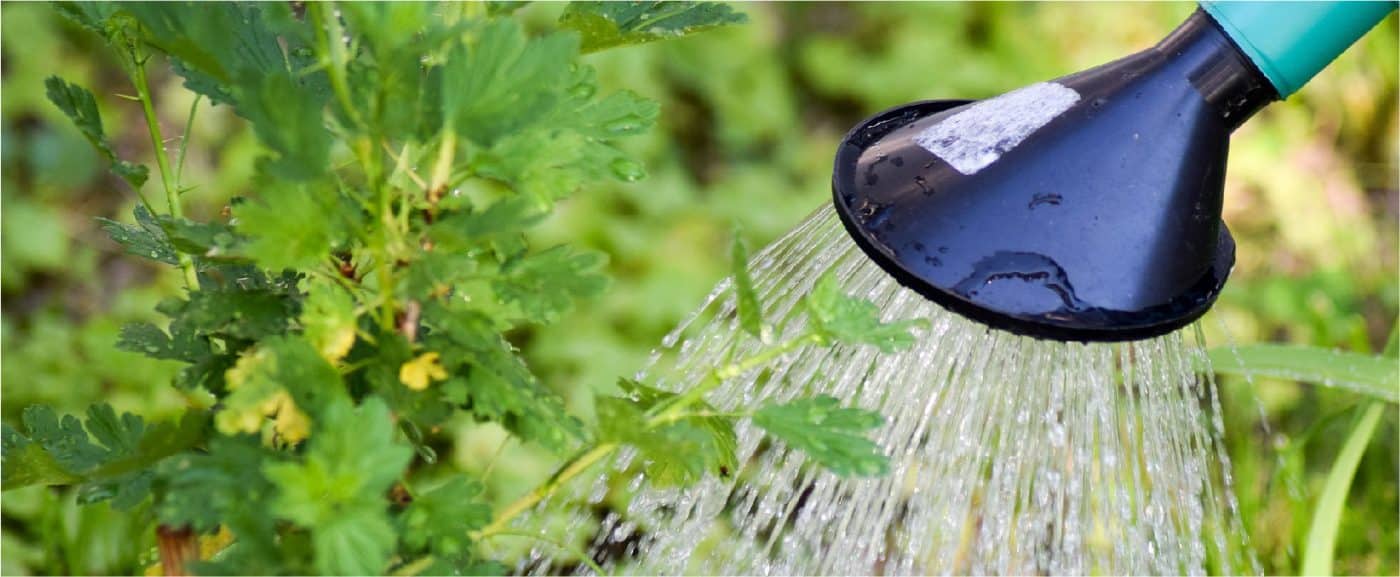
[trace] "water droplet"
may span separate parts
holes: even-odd
[[[576,85],[569,90],[570,96],[576,99],[583,100],[591,98],[596,92],[596,86],[589,82],[584,82]]]
[[[913,180],[923,194],[930,197],[933,193],[933,190],[928,186],[926,178],[921,175],[916,175]]]
[[[617,158],[610,163],[610,169],[617,178],[630,182],[634,182],[646,177],[646,172],[644,167],[640,162],[626,158]]]
[[[632,134],[640,131],[645,125],[644,119],[638,116],[632,115],[628,115],[611,121],[605,124],[604,128],[611,134],[619,135]]]
[[[1062,195],[1055,193],[1039,193],[1034,195],[1028,204],[1028,208],[1033,209],[1039,206],[1044,205],[1059,206],[1062,201]]]

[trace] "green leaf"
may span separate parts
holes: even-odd
[[[487,22],[474,36],[474,42],[456,46],[444,65],[442,81],[442,108],[449,123],[462,135],[477,143],[488,146],[504,136],[534,125],[547,118],[552,109],[564,100],[565,81],[571,77],[571,66],[578,53],[577,38],[569,34],[555,34],[533,39],[527,38],[519,23],[510,19],[494,19]]]
[[[309,425],[308,420],[331,406],[347,403],[349,397],[339,372],[324,359],[309,342],[293,336],[276,336],[260,341],[256,347],[248,350],[228,372],[226,377],[229,394],[223,399],[224,407],[215,420],[219,429],[227,434],[256,432],[262,429],[265,417],[272,417],[274,430],[287,441],[296,442],[306,437]]]
[[[202,257],[214,258],[224,256],[235,251],[242,240],[232,228],[226,224],[197,222],[182,218],[176,219],[162,214],[157,219],[169,242],[174,249],[184,253]]]
[[[1379,402],[1371,402],[1359,409],[1358,418],[1328,474],[1325,484],[1316,504],[1304,548],[1301,575],[1318,576],[1331,575],[1336,542],[1347,496],[1359,464],[1387,406]]]
[[[644,178],[645,171],[641,164],[630,158],[613,144],[617,139],[641,133],[654,124],[659,109],[656,103],[626,91],[618,92],[600,100],[593,100],[592,95],[597,89],[593,69],[581,66],[575,73],[568,91],[569,98],[543,117],[540,125],[502,138],[478,157],[478,171],[483,176],[511,183],[515,190],[530,197],[541,207],[547,207],[553,201],[568,195],[585,183],[611,178],[629,182]]]
[[[651,415],[677,398],[675,394],[650,387],[630,379],[619,379],[619,385],[623,390],[623,396],[599,398],[597,406],[599,433],[603,440],[628,444],[640,450],[648,479],[661,486],[685,486],[699,480],[708,472],[724,478],[737,468],[737,441],[732,418],[713,415],[715,409],[707,403],[698,403],[686,410],[693,415],[655,426],[648,426]]]
[[[763,328],[762,312],[753,286],[753,282],[748,270],[748,248],[736,228],[733,238],[731,258],[731,268],[735,292],[737,313],[742,329],[753,337],[766,340]]]
[[[191,292],[188,301],[170,300],[165,304],[165,311],[181,321],[182,325],[201,335],[248,340],[256,340],[264,337],[283,333],[297,316],[298,304],[294,297],[269,288],[254,288],[246,289],[209,287],[204,290]]]
[[[395,535],[387,514],[384,494],[403,472],[414,454],[411,448],[395,440],[393,421],[388,409],[381,401],[372,398],[356,409],[347,398],[329,404],[321,414],[308,451],[301,462],[274,463],[264,466],[264,472],[277,488],[276,514],[311,531],[316,571],[325,574],[378,574],[384,571],[394,547]]]
[[[561,314],[571,309],[575,300],[596,297],[608,287],[609,278],[601,271],[607,262],[606,254],[592,251],[577,252],[565,244],[541,252],[508,261],[502,268],[500,275],[493,280],[493,287],[504,303],[515,303],[529,320],[540,322],[553,322]]]
[[[816,331],[827,342],[840,342],[850,344],[867,344],[875,346],[885,353],[906,349],[914,343],[913,329],[928,327],[926,319],[914,319],[886,323],[880,321],[878,308],[870,301],[844,295],[833,273],[827,272],[819,280],[805,299],[806,308]]]
[[[321,176],[329,169],[329,157],[332,138],[322,119],[325,102],[286,74],[275,74],[248,81],[241,97],[239,112],[250,121],[260,141],[276,153],[276,157],[261,159],[260,166],[264,172],[277,178],[296,179],[311,179]]]
[[[428,233],[438,247],[448,251],[463,251],[476,248],[482,243],[488,243],[502,236],[517,235],[542,220],[549,213],[541,210],[531,199],[515,196],[499,200],[480,211],[458,211],[451,213],[428,228]]]
[[[1259,344],[1237,347],[1224,347],[1211,349],[1208,354],[1213,370],[1219,373],[1251,375],[1313,383],[1336,388],[1392,403],[1400,402],[1400,363],[1397,359],[1298,345]]]
[[[491,521],[492,511],[490,504],[483,499],[481,484],[465,476],[456,476],[446,483],[421,494],[395,519],[400,537],[410,551],[434,555],[439,562],[449,561],[448,566],[460,566],[473,560],[473,543],[469,537],[470,533],[485,526]]]
[[[258,200],[237,204],[234,209],[238,231],[250,239],[244,249],[247,255],[264,267],[272,270],[313,268],[327,262],[333,250],[347,243],[362,227],[357,214],[348,211],[349,202],[335,191],[323,185],[299,184],[281,182],[262,192]]]
[[[258,138],[277,155],[262,162],[263,171],[278,178],[305,179],[317,177],[327,171],[331,137],[321,118],[328,95],[316,82],[315,75],[294,75],[287,56],[257,3],[226,3],[222,4],[173,3],[135,3],[124,6],[142,23],[145,41],[173,57],[172,68],[186,79],[185,87],[209,97],[211,102],[232,104],[240,115],[250,121]],[[293,19],[280,23],[309,30],[309,26]]]
[[[577,38],[571,34],[555,34],[528,40],[518,24],[510,20],[493,20],[481,27],[473,44],[456,47],[442,70],[442,112],[459,133],[481,146],[474,153],[473,166],[481,176],[510,184],[517,191],[531,197],[541,208],[572,192],[584,183],[611,176],[630,181],[642,177],[641,166],[614,147],[613,140],[642,132],[656,120],[656,104],[629,92],[620,92],[596,100],[597,85],[592,68],[574,65],[577,55]]]
[[[230,530],[236,539],[236,545],[220,553],[216,562],[199,564],[200,574],[273,574],[276,568],[285,566],[284,550],[277,542],[277,518],[265,512],[271,510],[275,488],[262,472],[263,465],[277,460],[279,456],[263,446],[258,437],[247,435],[234,437],[216,436],[209,441],[207,451],[183,453],[162,463],[157,474],[165,485],[165,495],[156,504],[155,513],[162,523],[174,526],[188,525],[200,532],[214,531],[222,525]]]
[[[876,444],[862,436],[864,432],[877,428],[883,423],[883,417],[877,413],[857,408],[841,408],[838,399],[823,395],[811,398],[801,399],[785,404],[771,404],[757,411],[753,417],[754,423],[793,448],[803,451],[810,459],[840,476],[876,476],[886,474],[889,469],[889,463]]]
[[[113,498],[113,505],[122,510],[143,502],[148,493],[153,466],[170,456],[185,451],[203,441],[209,417],[204,411],[188,411],[180,421],[147,427],[143,419],[130,413],[117,414],[108,404],[90,406],[85,422],[71,415],[59,418],[50,407],[39,405],[26,407],[22,419],[28,436],[7,426],[3,430],[3,484],[5,491],[31,485],[78,484],[80,500],[88,502]]]
[[[56,76],[50,76],[45,82],[48,99],[58,107],[79,129],[95,149],[111,163],[111,170],[138,191],[148,178],[148,170],[146,166],[132,163],[119,159],[107,140],[102,126],[100,113],[93,95],[90,91],[75,84],[71,84]]]
[[[582,51],[587,53],[617,46],[642,43],[683,36],[731,24],[743,23],[747,20],[745,14],[734,12],[730,5],[714,2],[668,1],[626,2],[595,2],[571,1],[559,21],[562,27],[578,31],[583,37]]]
[[[443,365],[453,377],[443,384],[447,390],[467,391],[466,408],[478,419],[496,422],[525,440],[537,442],[556,451],[565,451],[582,437],[582,425],[565,411],[562,397],[538,382],[518,356],[513,346],[501,336],[489,318],[477,312],[448,308],[435,302],[424,306],[423,322],[433,333],[423,340],[427,350],[441,351]]]
[[[325,279],[318,278],[310,282],[299,320],[307,339],[327,361],[336,362],[348,354],[356,339],[357,317],[354,297],[338,285]]]
[[[121,245],[128,254],[172,265],[178,264],[180,258],[157,219],[145,206],[138,205],[133,211],[137,225],[129,225],[103,218],[97,218],[103,228],[115,242]]]
[[[34,485],[68,485],[80,481],[81,477],[68,472],[43,446],[34,442],[7,425],[0,428],[0,447],[3,447],[3,479],[0,483],[7,490]]]

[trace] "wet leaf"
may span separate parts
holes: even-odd
[[[762,313],[748,268],[748,248],[736,229],[732,240],[731,268],[735,292],[737,313],[740,324],[744,331],[756,338],[765,339]]]
[[[746,22],[746,16],[733,10],[729,5],[715,2],[669,1],[621,2],[594,2],[576,1],[569,4],[559,21],[562,27],[577,30],[583,37],[582,52],[587,53],[618,46],[643,43],[688,35],[727,25]]]
[[[908,348],[914,343],[913,329],[928,327],[928,322],[924,319],[902,320],[888,323],[880,321],[878,308],[869,301],[844,294],[833,273],[827,272],[819,280],[804,300],[809,316],[820,336],[828,342],[841,342],[849,344],[867,344],[875,346],[884,352],[892,352]]]
[[[1250,375],[1299,381],[1337,388],[1392,403],[1400,402],[1400,361],[1392,357],[1373,356],[1343,351],[1296,345],[1259,344],[1237,347],[1223,347],[1212,349],[1208,352],[1213,370],[1219,373]]]
[[[55,75],[45,80],[48,99],[68,116],[97,151],[111,163],[111,171],[126,181],[134,190],[139,190],[148,178],[148,167],[132,163],[119,159],[108,142],[103,129],[100,114],[93,94],[83,87],[68,83]]]
[[[884,418],[877,413],[857,408],[842,407],[837,399],[824,395],[780,404],[771,404],[757,411],[753,417],[754,423],[789,446],[802,451],[813,461],[841,476],[874,476],[886,474],[889,469],[889,463],[876,444],[864,437],[864,433],[880,426]]]

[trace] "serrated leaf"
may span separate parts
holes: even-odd
[[[542,207],[576,190],[583,183],[611,176],[632,181],[642,177],[642,167],[613,146],[613,140],[643,132],[655,121],[656,104],[629,92],[620,92],[598,100],[593,69],[572,64],[577,55],[577,38],[570,34],[555,34],[528,40],[518,24],[510,20],[494,20],[482,26],[471,45],[460,47],[450,55],[442,73],[441,110],[458,132],[480,145],[473,164],[480,175],[507,183]]]
[[[477,312],[451,309],[435,302],[424,306],[424,322],[434,333],[424,340],[425,347],[443,352],[442,362],[448,373],[455,376],[442,386],[445,390],[467,390],[466,408],[478,419],[496,422],[521,437],[557,451],[566,450],[582,437],[581,423],[565,411],[562,397],[539,383],[517,355],[513,347],[499,334],[489,318]]]
[[[276,514],[311,531],[316,570],[325,574],[382,574],[394,547],[395,535],[387,515],[383,495],[412,459],[413,449],[395,440],[393,421],[388,409],[380,400],[372,398],[356,409],[347,398],[327,405],[321,415],[304,461],[294,463],[273,463],[264,467],[265,474],[277,487]]]
[[[747,246],[736,229],[732,239],[731,269],[735,292],[737,314],[741,328],[755,338],[764,338],[762,312],[753,286],[753,282],[748,270],[748,251]]]
[[[430,554],[455,566],[471,560],[473,548],[469,533],[485,526],[491,521],[492,511],[490,504],[483,499],[481,484],[467,477],[458,476],[442,485],[422,493],[395,519],[401,539],[411,551]]]
[[[447,251],[463,251],[471,249],[505,235],[521,234],[527,228],[541,221],[548,213],[540,209],[537,204],[526,198],[516,196],[499,200],[480,211],[456,211],[436,222],[428,228],[428,234],[436,246]]]
[[[559,22],[562,27],[578,31],[583,37],[582,50],[587,53],[618,46],[643,43],[668,38],[679,37],[731,24],[744,23],[747,19],[745,15],[734,11],[729,5],[715,2],[669,1],[623,2],[595,2],[575,1],[569,3]]]
[[[645,171],[641,164],[627,156],[613,144],[617,139],[645,132],[654,124],[658,108],[656,103],[626,91],[618,92],[600,100],[592,98],[597,89],[592,68],[581,67],[574,73],[568,93],[569,98],[553,109],[540,125],[502,138],[478,157],[478,170],[484,176],[504,181],[542,207],[573,192],[583,184],[608,178],[631,182],[644,178]]]
[[[348,202],[333,190],[323,185],[281,183],[263,192],[258,200],[240,203],[234,209],[237,230],[250,239],[244,248],[245,253],[263,267],[273,270],[312,268],[327,261],[334,248],[347,242],[361,227],[356,215],[347,210]]]
[[[641,453],[648,478],[660,486],[693,484],[708,472],[722,477],[727,476],[737,467],[737,441],[732,418],[716,416],[690,416],[654,426],[648,426],[652,413],[675,400],[676,394],[649,387],[633,380],[621,379],[618,384],[623,390],[623,396],[599,398],[597,404],[599,434],[602,440],[627,444],[637,448]],[[714,408],[706,403],[697,403],[686,411],[697,413],[715,413]]]
[[[283,440],[294,443],[304,439],[309,432],[311,415],[319,413],[324,407],[346,402],[348,396],[339,373],[305,340],[289,336],[278,336],[263,340],[254,348],[247,351],[227,373],[226,380],[229,393],[223,400],[224,408],[216,418],[217,427],[226,434],[256,433],[270,420],[274,430]]]
[[[331,282],[318,278],[309,284],[299,320],[307,339],[327,361],[335,363],[346,356],[356,341],[357,316],[354,298],[342,288]]]
[[[28,436],[6,426],[3,432],[4,440],[3,484],[5,491],[30,485],[77,484],[79,500],[86,503],[112,498],[114,507],[125,510],[146,499],[153,474],[152,467],[172,455],[188,450],[203,440],[208,414],[201,411],[190,411],[177,423],[162,423],[148,427],[140,417],[129,413],[118,414],[107,404],[98,404],[90,407],[84,422],[69,414],[60,419],[48,406],[37,405],[25,408],[22,419]]]
[[[103,218],[96,219],[115,242],[121,245],[128,254],[172,265],[178,264],[180,258],[157,219],[146,207],[138,205],[133,211],[137,225],[130,225]]]
[[[48,486],[73,484],[81,480],[81,477],[68,472],[44,447],[32,441],[7,425],[0,428],[0,439],[3,439],[3,474],[0,478],[0,484],[7,490],[34,485]]]
[[[174,3],[134,3],[125,7],[142,23],[145,41],[173,57],[172,68],[186,79],[185,87],[210,98],[212,102],[232,104],[240,116],[249,120],[261,142],[276,154],[260,163],[265,172],[279,178],[307,179],[322,175],[327,169],[331,137],[322,120],[327,94],[313,86],[314,76],[294,75],[277,35],[272,31],[258,3],[230,3],[206,4]],[[310,27],[293,19],[280,21],[285,26]],[[289,34],[291,48],[297,35]]]
[[[488,146],[505,135],[520,131],[549,117],[550,113],[566,96],[563,91],[564,83],[571,77],[571,66],[578,53],[577,38],[569,34],[554,34],[532,39],[526,37],[520,24],[510,19],[493,19],[483,25],[469,45],[458,45],[449,56],[443,70],[442,83],[442,110],[449,123],[462,135],[477,143]]]
[[[284,332],[296,316],[298,303],[293,296],[262,288],[253,288],[248,290],[212,288],[191,292],[188,300],[178,305],[176,317],[183,324],[199,334],[247,340],[251,341]]]
[[[870,301],[849,296],[843,293],[833,273],[827,272],[819,280],[804,300],[809,317],[819,335],[828,342],[841,342],[849,344],[867,344],[875,346],[884,352],[893,352],[907,348],[914,343],[913,329],[927,327],[927,319],[918,319],[884,322],[879,320],[879,309]]]
[[[100,113],[94,95],[84,87],[68,83],[56,76],[50,76],[45,82],[48,99],[59,108],[79,129],[94,148],[111,163],[111,170],[125,181],[134,189],[139,190],[148,178],[148,167],[121,160],[112,149],[106,138],[102,125]],[[87,14],[81,10],[75,10],[74,14]]]
[[[197,222],[182,218],[176,219],[162,214],[157,219],[170,244],[175,250],[200,257],[220,257],[236,251],[241,240],[233,229],[226,224]]]
[[[789,446],[802,451],[813,461],[840,476],[876,476],[888,473],[889,463],[876,444],[861,435],[883,424],[883,417],[877,413],[857,408],[843,408],[837,399],[824,395],[794,401],[784,404],[769,404],[753,415],[753,422]]]
[[[222,525],[228,527],[238,539],[240,547],[275,550],[275,518],[265,513],[275,492],[273,485],[263,476],[261,468],[265,463],[278,459],[253,436],[219,437],[210,440],[207,452],[183,454],[162,463],[158,474],[166,485],[164,498],[157,503],[156,513],[161,522],[174,526],[189,525],[197,531],[211,531]]]
[[[509,261],[502,268],[500,275],[491,284],[503,302],[515,304],[528,319],[537,322],[553,322],[561,314],[571,309],[575,300],[590,298],[600,294],[608,287],[609,279],[601,270],[608,260],[602,252],[578,252],[564,244],[538,253]]]

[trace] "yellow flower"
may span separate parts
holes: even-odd
[[[273,429],[285,443],[295,445],[309,436],[311,425],[309,417],[300,410],[287,392],[283,390],[278,392],[270,399],[273,409],[266,414],[273,416]]]
[[[409,388],[416,391],[425,390],[432,381],[439,381],[447,378],[447,373],[439,362],[439,354],[435,352],[427,352],[404,364],[400,368],[399,377],[402,383]]]

